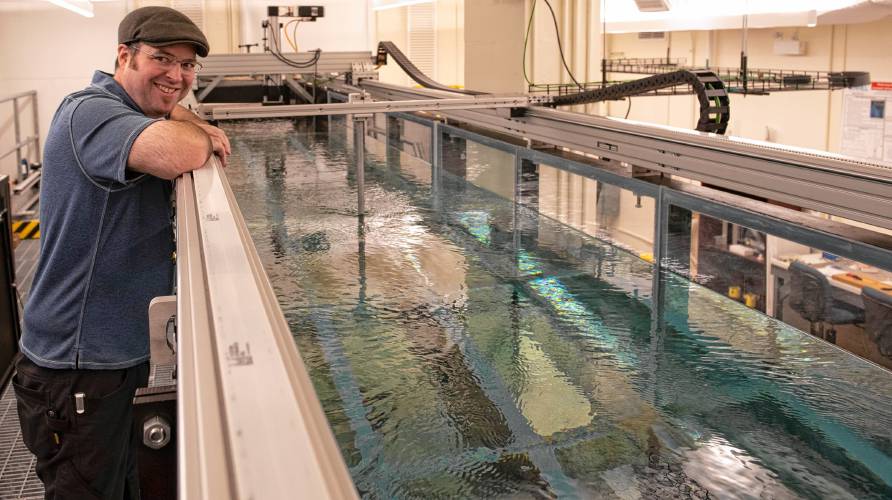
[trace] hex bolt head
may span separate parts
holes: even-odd
[[[156,415],[144,422],[143,429],[143,444],[149,448],[157,450],[162,448],[170,442],[171,436],[171,429],[169,423],[163,418]]]

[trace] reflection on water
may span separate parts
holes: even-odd
[[[711,291],[675,277],[667,278],[665,310],[659,319],[651,315],[652,266],[638,257],[570,227],[463,179],[467,175],[501,186],[477,161],[483,157],[493,170],[513,172],[513,159],[446,141],[442,188],[432,194],[430,167],[425,163],[370,139],[366,180],[367,217],[357,219],[350,136],[341,120],[226,124],[233,141],[233,156],[227,174],[360,494],[370,498],[495,497],[701,498],[892,497],[892,376]],[[538,196],[527,178],[521,193],[530,200]]]

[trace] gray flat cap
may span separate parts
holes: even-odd
[[[127,14],[120,24],[118,30],[118,42],[122,44],[128,44],[136,42],[144,42],[153,46],[163,46],[181,43],[193,44],[199,56],[206,57],[209,51],[209,45],[207,39],[201,31],[187,16],[176,10],[166,7],[152,6],[137,9]]]

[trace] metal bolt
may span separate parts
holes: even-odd
[[[143,435],[143,442],[146,447],[157,450],[162,448],[170,442],[171,434],[171,429],[169,423],[163,418],[159,416],[154,416],[144,422]]]

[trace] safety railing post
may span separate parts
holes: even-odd
[[[37,92],[33,91],[31,95],[32,112],[34,132],[34,139],[35,157],[37,162],[41,162],[42,160],[40,149],[40,142],[39,119],[38,107]]]
[[[15,144],[17,145],[15,153],[16,157],[16,167],[20,180],[23,176],[21,167],[22,163],[22,157],[21,150],[18,146],[21,142],[20,123],[18,109],[18,97],[14,97],[12,100],[13,108],[14,132]],[[27,176],[27,171],[23,173]]]

